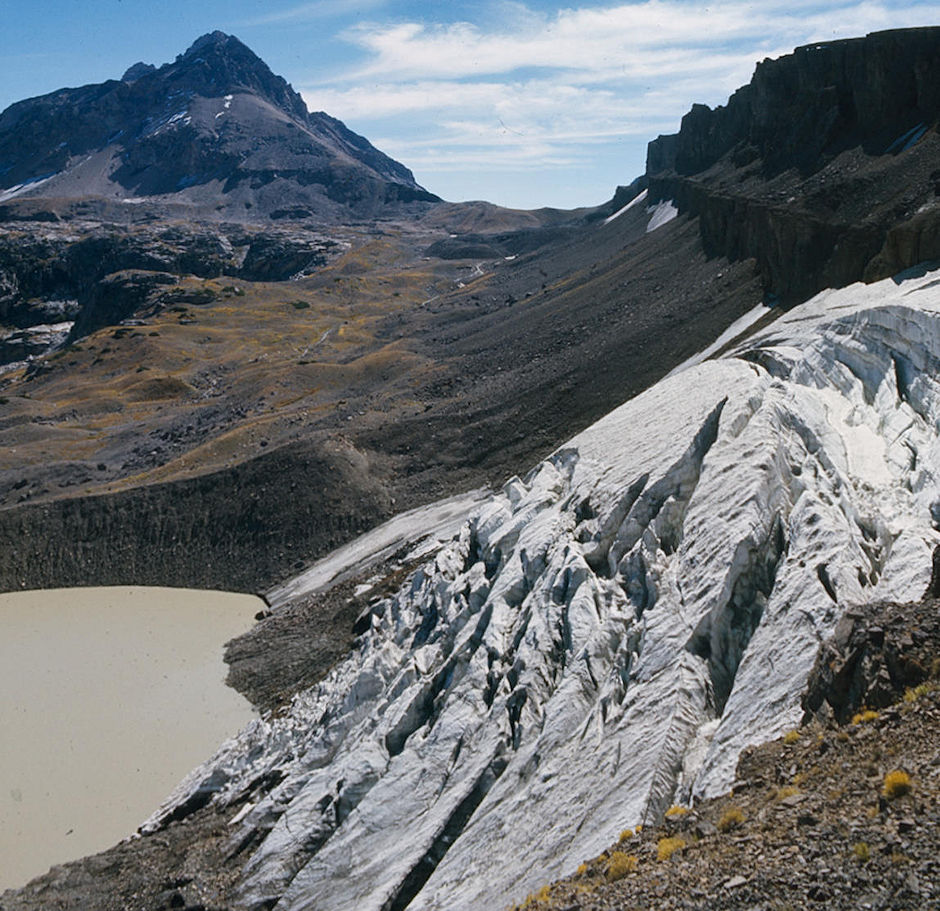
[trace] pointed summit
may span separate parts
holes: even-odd
[[[283,78],[273,73],[264,61],[236,37],[217,30],[200,37],[172,63],[158,71],[162,77],[177,81],[184,80],[202,95],[227,94],[244,89],[255,92],[294,116],[304,118],[308,113],[304,101]]]
[[[138,62],[127,70],[121,80],[58,92],[17,103],[0,114],[0,160],[9,165],[0,179],[0,198],[27,197],[98,197],[120,204],[146,197],[148,202],[185,206],[205,217],[255,221],[269,217],[314,218],[332,221],[389,214],[413,203],[438,201],[417,184],[411,172],[325,113],[310,114],[301,96],[238,38],[215,30],[199,38],[172,62],[158,68]]]
[[[243,47],[245,47],[238,39],[219,30],[215,30],[196,39],[186,52],[181,57],[187,57],[203,49],[210,47],[219,47],[231,42],[235,42]]]

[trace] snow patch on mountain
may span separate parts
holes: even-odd
[[[144,829],[150,832],[210,798],[224,805],[244,804],[232,825],[232,850],[246,852],[241,893],[245,906],[349,911],[499,908],[605,848],[623,828],[657,818],[671,803],[727,791],[741,749],[785,732],[801,719],[800,697],[818,648],[850,604],[882,598],[919,599],[928,583],[940,512],[940,282],[939,272],[828,292],[793,310],[731,353],[672,376],[620,407],[482,503],[394,596],[376,603],[353,653],[317,685],[297,695],[287,713],[255,721],[188,777]]]
[[[604,220],[603,225],[609,224],[646,199],[648,194],[648,190],[644,189],[629,202]]]
[[[757,322],[767,316],[770,312],[771,308],[761,303],[732,323],[717,339],[704,349],[681,363],[674,368],[668,373],[666,378],[673,376],[709,358],[740,337]]]
[[[678,209],[673,201],[662,201],[653,206],[647,207],[647,213],[651,216],[646,229],[646,233],[650,233],[665,225],[676,218],[679,213]]]
[[[41,176],[35,177],[18,184],[5,189],[0,189],[0,202],[4,202],[33,190],[44,184],[56,176],[56,172]]]

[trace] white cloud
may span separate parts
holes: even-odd
[[[310,80],[302,92],[310,108],[326,110],[368,135],[379,147],[408,164],[433,188],[433,176],[471,167],[510,170],[535,167],[557,171],[605,154],[613,167],[620,152],[624,170],[609,183],[628,181],[642,168],[646,139],[675,129],[692,102],[723,103],[732,91],[749,80],[757,60],[786,53],[797,45],[858,35],[875,30],[934,23],[940,10],[938,3],[906,3],[872,0],[835,2],[718,0],[708,5],[678,0],[646,0],[636,3],[586,5],[547,15],[516,1],[489,7],[485,21],[434,25],[414,21],[360,24],[343,33],[365,59],[358,65],[321,86]]]
[[[410,22],[389,25],[365,24],[350,29],[345,36],[370,56],[369,62],[356,74],[356,78],[382,77],[393,79],[434,78],[476,78],[532,67],[602,75],[617,67],[627,75],[647,73],[668,62],[668,54],[704,58],[716,48],[745,44],[759,53],[770,47],[849,36],[871,30],[931,21],[923,4],[903,12],[878,2],[828,4],[822,11],[818,4],[719,2],[706,6],[673,0],[648,0],[640,3],[563,10],[548,18],[529,11],[513,27],[503,21],[495,28],[459,21],[445,26]]]
[[[388,0],[314,0],[314,2],[303,3],[246,20],[241,25],[253,26],[306,21],[346,15],[351,13],[371,11],[387,5]]]

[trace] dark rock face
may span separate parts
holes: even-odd
[[[82,337],[105,325],[114,325],[131,316],[151,299],[155,291],[176,283],[176,277],[168,273],[133,270],[126,270],[106,276],[92,288],[87,301],[73,327],[71,335],[72,339]]]
[[[863,38],[802,47],[789,56],[760,63],[750,84],[738,90],[724,107],[692,106],[676,136],[662,136],[649,144],[647,165],[651,200],[674,199],[681,212],[699,215],[703,242],[710,255],[757,259],[767,291],[785,304],[800,302],[825,287],[838,287],[861,279],[876,280],[940,255],[940,211],[937,161],[940,156],[940,27],[876,33]]]
[[[5,189],[17,197],[103,197],[117,201],[154,197],[184,203],[207,216],[255,220],[287,206],[302,205],[321,218],[370,216],[400,209],[404,205],[437,201],[436,197],[419,187],[410,171],[325,113],[309,114],[301,97],[238,39],[216,31],[197,40],[187,52],[159,69],[138,62],[120,80],[56,92],[14,104],[0,115],[0,171]]]
[[[209,278],[225,276],[253,281],[281,281],[316,270],[343,249],[337,242],[319,232],[282,227],[259,231],[228,224],[216,230],[184,226],[139,228],[128,232],[100,226],[83,233],[66,226],[51,226],[38,231],[0,233],[0,325],[22,330],[35,326],[75,320],[71,338],[81,337],[101,326],[121,322],[151,300],[153,290],[187,275]],[[19,351],[22,346],[16,345],[8,350]]]
[[[854,714],[864,709],[879,709],[899,701],[907,688],[919,685],[936,671],[936,644],[940,631],[936,600],[931,586],[921,604],[897,605],[872,605],[849,612],[838,625],[832,639],[822,645],[809,680],[803,702],[807,722],[814,717],[832,717],[841,724],[848,722]]]
[[[157,584],[254,591],[298,568],[295,563],[325,553],[392,513],[391,500],[381,481],[364,472],[353,451],[311,441],[280,449],[243,465],[184,481],[147,486],[107,495],[59,500],[15,510],[0,510],[0,575],[11,590],[26,585],[39,588],[87,584],[90,577],[103,584]],[[292,503],[284,509],[285,495]]]
[[[713,110],[698,104],[685,116],[675,141],[674,168],[679,175],[698,174],[732,151],[740,164],[759,158],[766,177],[796,166],[804,175],[815,172],[832,154],[861,144],[870,155],[899,151],[915,138],[917,130],[935,123],[940,109],[940,28],[882,32],[856,39],[800,47],[791,55],[758,64],[751,83],[734,93],[726,106]]]
[[[647,149],[646,176],[655,175],[675,168],[676,150],[678,139],[678,134],[662,134],[648,144]]]
[[[940,599],[940,547],[934,549],[932,564],[932,573],[930,582],[927,593],[927,597]]]
[[[249,89],[285,111],[301,119],[307,115],[307,109],[301,98],[283,78],[274,74],[251,50],[236,38],[218,30],[197,39],[185,53],[177,57],[175,64],[170,65],[165,77],[170,85],[183,87],[185,82],[185,91],[194,91],[207,97],[235,88]]]
[[[126,82],[132,82],[156,70],[155,66],[141,61],[134,64],[125,71],[121,81]]]

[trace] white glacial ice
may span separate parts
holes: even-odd
[[[715,795],[730,788],[741,749],[779,735],[799,722],[801,694],[818,648],[850,604],[877,599],[916,600],[926,589],[940,508],[940,272],[823,293],[722,358],[693,366],[624,404],[484,502],[393,597],[377,602],[353,653],[317,685],[297,695],[286,714],[255,721],[185,780],[145,829],[206,798],[243,806],[232,826],[232,847],[247,856],[240,894],[245,907],[362,911],[500,908],[604,849],[623,828],[657,818],[671,802]]]
[[[486,489],[480,488],[399,514],[386,522],[349,543],[338,548],[291,579],[269,591],[266,598],[273,610],[312,592],[332,586],[351,574],[361,575],[369,566],[388,559],[400,548],[410,544],[410,559],[419,558],[426,553],[438,550],[444,542],[450,540],[467,519],[469,514],[486,496]]]

